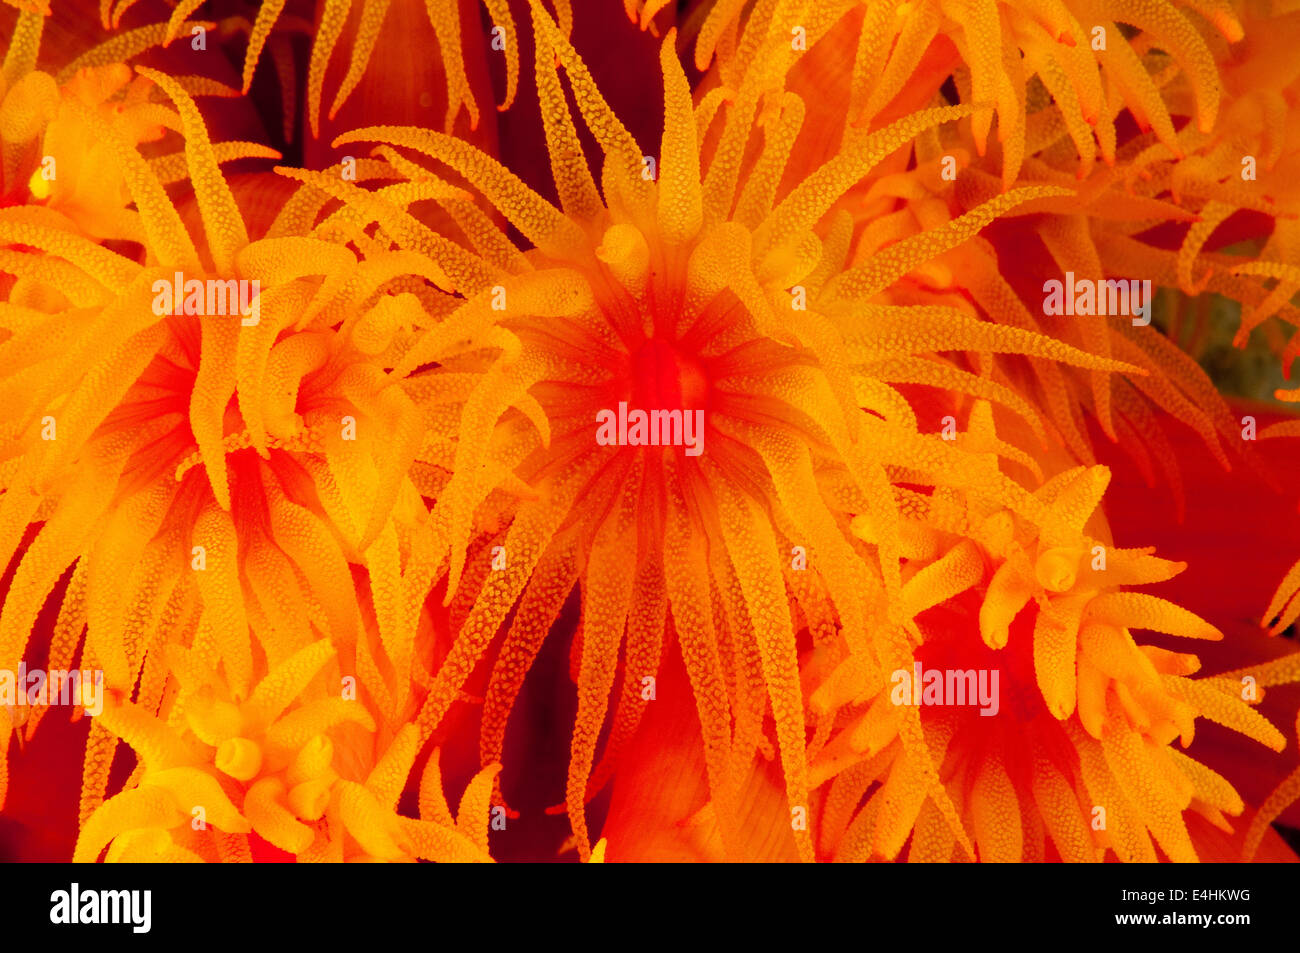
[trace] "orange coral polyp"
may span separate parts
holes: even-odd
[[[448,598],[466,598],[467,614],[420,711],[422,733],[432,735],[510,610],[517,608],[489,684],[480,746],[485,764],[501,757],[506,719],[528,668],[575,581],[583,594],[582,640],[576,661],[578,703],[565,801],[582,857],[590,853],[584,804],[609,776],[646,705],[633,687],[658,670],[669,612],[698,706],[709,778],[726,844],[735,844],[733,797],[746,765],[758,752],[779,751],[791,810],[808,805],[804,698],[798,668],[798,618],[841,627],[857,670],[904,650],[906,619],[933,591],[921,584],[916,603],[901,592],[899,519],[886,467],[905,468],[932,486],[970,485],[1047,528],[1057,519],[993,466],[918,431],[916,417],[884,368],[908,359],[961,389],[981,390],[943,362],[912,355],[964,348],[1035,354],[1104,371],[1123,367],[1030,333],[867,301],[1006,210],[1061,190],[1021,189],[847,267],[852,236],[831,206],[864,173],[914,137],[970,110],[934,108],[875,132],[852,130],[842,151],[819,169],[802,169],[778,141],[766,142],[757,161],[745,145],[756,129],[753,102],[724,106],[723,132],[714,149],[700,149],[699,120],[669,34],[661,49],[666,108],[657,182],[645,175],[641,152],[598,93],[584,64],[536,5],[538,85],[557,107],[544,116],[561,209],[553,206],[488,157],[445,135],[400,126],[357,130],[334,144],[368,140],[420,151],[468,178],[537,247],[519,262],[502,233],[490,241],[501,277],[481,279],[447,318],[416,337],[392,374],[401,380],[423,365],[431,383],[478,345],[489,364],[461,423],[458,463],[481,459],[497,432],[523,449],[518,472],[537,492],[499,501],[470,465],[458,465],[432,512],[449,552]],[[704,389],[711,445],[699,460],[595,445],[592,415],[623,393],[690,404]],[[601,198],[585,165],[548,43],[558,52],[583,118],[605,153]],[[533,393],[535,434],[511,426],[507,393]],[[598,744],[621,669],[623,686],[603,754]],[[860,542],[848,531],[853,515],[866,513],[877,530]],[[919,757],[920,723],[907,723],[903,743]],[[493,513],[476,541],[473,515],[485,504]],[[810,836],[793,830],[800,856],[814,858]],[[416,179],[429,174],[394,154],[390,161]],[[969,584],[970,551],[957,548],[962,577]],[[509,555],[493,570],[484,559],[489,547]],[[802,549],[808,558],[807,577],[790,559]],[[763,722],[770,705],[776,736],[774,747]],[[1014,457],[1018,450],[995,440],[993,453]],[[960,825],[949,801],[936,793],[953,824]],[[801,182],[782,192],[786,171]],[[861,308],[886,312],[863,322]],[[873,646],[873,622],[885,631]]]

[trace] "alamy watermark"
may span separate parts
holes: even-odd
[[[0,669],[0,706],[14,707],[29,706],[65,706],[82,705],[88,715],[96,716],[102,713],[104,694],[104,676],[102,670],[55,670],[29,669],[21,662],[17,670]]]
[[[1000,709],[999,686],[999,670],[923,669],[922,662],[916,661],[911,671],[904,669],[895,670],[889,679],[894,685],[890,700],[896,705],[956,706],[980,706],[980,716],[996,716]]]
[[[151,889],[116,890],[82,890],[79,883],[72,882],[69,890],[58,890],[51,893],[50,923],[57,925],[92,925],[121,924],[130,925],[135,934],[148,933],[151,928]]]
[[[1132,325],[1147,326],[1151,320],[1152,281],[1148,279],[1107,279],[1099,281],[1085,278],[1076,279],[1073,272],[1067,270],[1064,280],[1050,279],[1043,283],[1043,291],[1046,296],[1043,306],[1044,314],[1056,316],[1063,315],[1118,315],[1133,316]]]
[[[153,310],[156,315],[240,315],[242,326],[256,326],[260,320],[260,279],[185,279],[183,273],[175,272],[173,280],[159,279],[152,284],[154,295]]]
[[[597,432],[595,441],[601,446],[683,446],[688,457],[702,455],[704,435],[704,410],[658,409],[649,411],[638,409],[628,410],[627,402],[619,402],[618,410],[602,409],[596,413]]]

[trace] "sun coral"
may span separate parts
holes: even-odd
[[[201,256],[154,169],[102,120],[89,119],[115,156],[135,204],[147,262],[145,266],[77,234],[41,208],[0,210],[0,235],[28,250],[7,252],[22,280],[6,304],[5,382],[14,410],[6,429],[5,493],[1,502],[5,557],[24,547],[0,617],[0,659],[18,665],[38,611],[72,564],[50,664],[70,664],[85,626],[85,656],[103,667],[109,688],[160,700],[168,669],[155,662],[167,644],[206,639],[235,696],[245,698],[260,658],[275,665],[319,631],[356,650],[360,675],[384,712],[396,720],[411,696],[410,646],[388,658],[372,636],[389,646],[420,632],[421,601],[433,580],[420,496],[406,474],[422,445],[417,407],[384,384],[370,361],[397,329],[382,307],[357,306],[412,262],[379,252],[362,260],[342,245],[303,235],[250,240],[193,101],[172,79],[144,71],[176,100],[206,237]],[[203,294],[171,297],[177,271],[189,282],[252,283],[260,290],[244,314],[204,316]],[[348,562],[369,564],[361,599]],[[35,521],[42,525],[28,540],[23,533]],[[377,662],[393,667],[386,682]]]
[[[913,498],[918,557],[909,587],[919,608],[937,607],[919,621],[921,639],[910,657],[898,657],[891,685],[882,673],[846,682],[835,670],[812,695],[813,710],[821,710],[827,744],[812,761],[815,779],[834,779],[825,797],[819,849],[838,859],[894,858],[911,835],[908,860],[952,860],[969,830],[980,860],[1043,860],[1047,838],[1060,860],[1097,860],[1108,847],[1123,861],[1155,860],[1153,841],[1170,860],[1194,860],[1197,856],[1181,814],[1191,808],[1227,830],[1222,813],[1241,814],[1244,803],[1223,777],[1168,745],[1191,745],[1196,716],[1222,723],[1278,751],[1285,744],[1281,734],[1239,697],[1233,678],[1190,679],[1200,666],[1195,656],[1135,642],[1129,629],[1145,629],[1193,639],[1222,639],[1222,633],[1184,609],[1127,587],[1161,582],[1185,568],[1142,551],[1114,547],[1095,510],[1109,478],[1104,467],[1063,469],[1034,493],[1064,521],[1049,533],[1025,535],[1023,522],[944,494]],[[987,708],[922,707],[929,754],[899,748],[899,685],[910,681],[918,661],[926,670],[1000,673],[1002,717],[986,718]],[[962,827],[942,823],[943,793],[959,806]],[[938,765],[942,794],[925,785],[925,757]],[[947,601],[970,585],[978,598]]]
[[[450,133],[458,115],[464,110],[473,129],[479,124],[480,107],[467,76],[461,47],[465,39],[462,18],[470,7],[453,0],[425,0],[428,21],[436,36],[447,84],[446,131]],[[331,0],[323,5],[312,42],[307,82],[307,115],[313,135],[318,134],[326,72],[355,7],[351,0]],[[352,41],[347,72],[335,94],[328,114],[332,119],[360,82],[370,64],[392,0],[368,0],[362,5]],[[495,23],[494,38],[506,59],[507,91],[499,109],[506,109],[514,100],[519,71],[519,51],[512,14],[507,0],[482,0]],[[271,0],[260,5],[250,33],[243,69],[243,92],[249,91],[261,53],[286,8],[286,0]],[[169,26],[169,36],[174,36],[179,22],[200,6],[201,0],[179,3]],[[567,10],[567,1],[560,8]]]
[[[470,783],[454,822],[443,796],[436,755],[429,760],[420,784],[420,820],[397,815],[396,805],[418,752],[415,727],[408,724],[381,749],[375,725],[362,702],[323,688],[335,651],[326,639],[308,645],[270,670],[241,704],[203,660],[200,651],[170,646],[166,656],[180,686],[163,721],[128,701],[108,704],[96,723],[131,745],[140,757],[140,766],[127,789],[103,802],[85,817],[74,860],[94,860],[107,845],[109,861],[184,861],[249,859],[249,833],[302,860],[415,859],[488,862],[486,842],[494,767],[485,769]]]
[[[963,452],[918,431],[915,415],[891,381],[920,381],[981,395],[988,385],[933,356],[938,351],[1008,352],[1107,370],[1125,369],[1028,331],[980,322],[947,309],[870,304],[874,294],[1017,204],[1057,194],[1049,189],[1011,193],[845,268],[852,234],[847,216],[832,221],[824,238],[813,231],[845,189],[920,130],[964,111],[938,108],[874,133],[859,131],[842,153],[782,193],[786,139],[769,140],[738,189],[752,116],[731,107],[709,151],[707,115],[694,109],[669,36],[661,47],[667,113],[656,175],[598,94],[582,62],[544,12],[535,8],[538,43],[537,79],[546,107],[548,143],[563,212],[549,205],[485,156],[441,134],[395,127],[356,131],[335,144],[367,139],[424,152],[466,177],[502,210],[538,250],[510,260],[517,276],[479,294],[414,346],[393,371],[398,378],[480,337],[504,336],[502,363],[477,388],[489,416],[464,418],[455,472],[432,516],[451,527],[449,592],[468,582],[479,594],[421,712],[427,730],[435,726],[513,606],[520,603],[489,687],[482,745],[485,761],[499,757],[506,710],[574,580],[580,580],[584,610],[567,807],[585,857],[584,802],[604,778],[645,705],[637,686],[653,676],[666,643],[675,635],[696,693],[713,788],[724,816],[734,775],[766,741],[760,724],[770,703],[792,808],[807,804],[802,702],[790,610],[843,628],[860,663],[875,653],[867,633],[884,621],[901,631],[913,611],[900,590],[898,516],[886,467],[929,485],[969,487],[1048,527],[1060,518],[996,469],[970,467]],[[484,429],[505,408],[502,385],[536,393],[550,428],[519,468],[541,499],[521,504],[495,538],[508,560],[499,572],[466,569],[468,519],[492,487],[474,476]],[[619,404],[648,411],[704,412],[707,459],[696,460],[683,449],[632,450],[592,447],[592,421]],[[566,68],[580,112],[605,153],[601,202],[562,103],[552,49]],[[597,742],[623,652],[622,686],[603,763],[596,767]],[[846,530],[854,513],[878,526],[865,547]],[[998,453],[1023,462],[1023,452],[998,443]],[[799,312],[796,324],[776,317],[786,307]],[[560,347],[555,319],[571,329]]]
[[[47,652],[49,669],[100,669],[108,693],[86,741],[75,860],[489,860],[488,821],[510,815],[518,701],[554,666],[534,664],[567,634],[576,701],[562,803],[580,860],[634,857],[660,835],[626,821],[627,781],[698,746],[703,783],[683,823],[721,856],[849,860],[1196,860],[1205,833],[1252,809],[1237,846],[1249,857],[1299,789],[1294,772],[1257,806],[1193,742],[1201,718],[1279,752],[1286,741],[1258,706],[1260,690],[1300,679],[1293,652],[1261,663],[1202,617],[1150,592],[1185,566],[1117,543],[1105,494],[1121,453],[1182,500],[1175,420],[1222,466],[1257,465],[1235,411],[1167,329],[1190,299],[1216,292],[1243,305],[1238,345],[1258,326],[1289,365],[1298,271],[1290,116],[1297,74],[1283,55],[1299,21],[1280,4],[1096,0],[623,2],[624,13],[653,39],[663,106],[652,149],[579,41],[583,5],[485,0],[481,36],[476,3],[431,1],[414,11],[379,0],[287,4],[191,23],[201,4],[99,3],[108,40],[36,69],[46,21],[80,14],[11,0],[13,28],[0,84],[0,399],[0,548],[9,570],[0,617],[0,672]],[[315,138],[335,51],[350,51],[326,118],[335,150],[369,143],[370,155],[281,154],[212,118],[222,100],[247,105],[264,52],[274,57],[289,143],[299,82],[288,31],[310,33],[304,115]],[[408,73],[446,84],[444,131],[353,117],[403,64],[388,46],[413,15],[438,38],[437,60]],[[1045,281],[1147,279],[1162,292],[1129,314],[1052,313]],[[544,152],[536,170],[494,159],[491,130],[471,142],[490,74],[497,74],[502,141],[527,124],[534,91]],[[1001,676],[989,711],[898,695],[924,670]],[[133,62],[193,30],[210,31],[227,82]],[[441,745],[464,741],[477,727],[479,758],[454,817],[442,793]],[[49,708],[0,711],[0,804],[11,738],[30,741]],[[1134,636],[1139,630],[1223,644],[1224,673],[1201,677],[1199,656]],[[1300,569],[1290,570],[1265,613],[1276,634],[1300,614]],[[694,707],[663,740],[652,731],[661,679]],[[618,809],[600,832],[586,805],[611,786]],[[122,741],[137,760],[124,786],[111,771]],[[1258,436],[1296,435],[1290,420]]]

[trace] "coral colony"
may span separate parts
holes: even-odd
[[[0,845],[8,858],[89,862],[517,860],[1110,861],[1295,859],[1285,839],[1300,791],[1295,732],[1300,584],[1292,367],[1300,328],[1300,11],[1282,0],[1096,2],[789,0],[487,0],[471,3],[4,0],[0,20],[0,554]],[[100,897],[70,886],[57,922],[149,923],[148,898]]]

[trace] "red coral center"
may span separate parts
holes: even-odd
[[[629,403],[632,407],[644,409],[696,409],[705,407],[708,391],[707,377],[697,361],[682,353],[667,341],[659,338],[650,338],[633,351],[630,362],[630,388]]]

